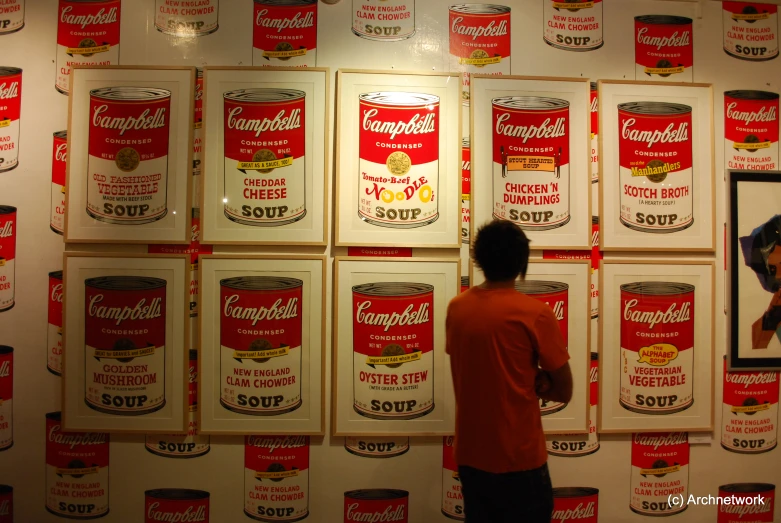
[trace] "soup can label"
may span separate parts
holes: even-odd
[[[428,284],[411,283],[381,282],[353,286],[353,335],[354,409],[360,415],[375,419],[415,419],[426,415],[434,409],[434,287]]]
[[[204,77],[202,68],[197,68],[194,98],[194,115],[193,146],[193,176],[200,176],[202,168],[203,138],[202,134],[203,116],[203,95]],[[200,180],[194,180],[193,185],[193,207],[198,208],[200,205]]]
[[[566,487],[562,488],[553,488],[553,495],[554,505],[551,523],[598,523],[598,489],[587,487]]]
[[[462,224],[461,228],[462,234],[461,236],[463,244],[470,244],[470,211],[471,189],[471,158],[470,143],[468,139],[462,140],[462,173],[461,177],[462,183]]]
[[[16,220],[17,208],[10,206],[0,205],[0,312],[6,311],[12,308],[15,303],[15,262],[16,240]]]
[[[442,481],[442,505],[441,510],[444,515],[449,518],[461,521],[465,520],[464,509],[463,494],[458,471],[458,467],[454,457],[454,436],[445,436],[443,439],[443,458]]]
[[[309,477],[310,443],[308,436],[245,436],[245,475],[244,484],[245,492],[244,513],[250,518],[265,522],[291,522],[305,519],[309,514]]]
[[[0,345],[0,451],[5,450],[13,446],[13,383],[14,373],[13,348]]]
[[[12,170],[18,166],[18,161],[20,137],[20,123],[22,92],[22,69],[10,67],[0,67],[0,173]]]
[[[469,289],[470,285],[470,280],[468,276],[462,276],[461,279],[460,292],[464,292]]]
[[[65,201],[66,166],[67,152],[67,131],[54,132],[54,140],[52,166],[51,200],[50,227],[55,233],[63,235],[64,229]]]
[[[61,416],[59,412],[46,414],[46,509],[51,513],[64,518],[88,520],[103,517],[109,513],[109,435],[104,433],[64,432],[61,425]]]
[[[6,485],[0,485],[0,523],[13,523],[13,487]]]
[[[692,107],[684,105],[660,102],[631,102],[618,105],[620,204],[621,202],[620,220],[623,225],[631,229],[648,233],[672,233],[688,228],[693,224],[693,178]]]
[[[421,227],[435,222],[439,216],[438,202],[440,131],[440,100],[438,96],[418,93],[396,92],[363,93],[359,97],[360,128],[359,133],[359,217],[369,224],[393,228],[412,228]]]
[[[414,35],[416,30],[415,21],[415,0],[353,0],[353,18],[352,33],[368,40],[383,41],[399,41],[409,38]]]
[[[721,445],[726,449],[737,453],[754,454],[770,451],[777,446],[779,410],[779,371],[728,372],[726,358],[724,362],[724,371]]]
[[[599,128],[598,97],[597,83],[591,81],[590,88],[590,117],[591,139],[591,172],[592,194],[592,215],[597,216],[598,212],[599,195],[598,191],[599,173],[599,146],[598,142]]]
[[[164,489],[149,490],[145,492],[145,523],[166,522],[198,522],[209,523],[209,503],[210,493],[204,491],[184,489],[174,489],[168,488]]]
[[[0,35],[9,34],[21,30],[25,24],[25,0],[6,0],[0,8]]]
[[[462,4],[449,6],[449,28],[450,70],[462,72],[462,103],[469,106],[470,86],[470,77],[472,73],[496,75],[509,75],[511,59],[510,7],[491,4]]]
[[[598,355],[595,351],[591,353],[590,376],[590,390],[589,432],[587,435],[577,434],[572,434],[552,435],[547,437],[546,442],[546,447],[550,455],[562,457],[578,457],[592,454],[598,451],[600,447],[596,424],[597,416],[598,394],[599,387],[598,382]]]
[[[158,31],[169,35],[191,37],[208,35],[218,30],[219,0],[200,0],[193,2],[170,0],[156,0],[155,11],[155,26]]]
[[[670,81],[677,82],[693,80],[693,30],[692,19],[684,17],[663,15],[647,15],[635,17],[635,46],[636,80]]]
[[[779,94],[765,91],[738,90],[725,92],[725,164],[730,169],[736,169],[758,171],[777,170],[779,165]]]
[[[512,96],[492,99],[493,143],[493,218],[512,221],[525,230],[547,230],[561,227],[570,221],[569,121],[569,102],[559,99],[524,96]]]
[[[102,66],[119,65],[121,0],[59,0],[58,16],[56,67],[57,71],[55,88],[63,94],[69,94],[71,65],[97,65]]]
[[[687,432],[668,432],[666,433],[633,433],[632,438],[632,463],[630,509],[634,512],[646,516],[669,516],[682,512],[687,508],[690,452]],[[682,505],[674,505],[668,502],[671,496],[682,496],[684,501]]]
[[[741,59],[751,61],[764,61],[776,58],[779,53],[779,45],[778,6],[767,3],[736,1],[722,1],[723,21],[723,40],[724,50],[728,55]]]
[[[409,491],[390,489],[368,489],[344,492],[344,523],[361,522],[385,522],[408,523],[409,506]]]
[[[281,226],[301,220],[306,215],[305,158],[306,137],[305,124],[306,105],[304,92],[290,89],[255,88],[224,92],[224,149],[225,215],[228,219],[244,225],[255,226]]]
[[[147,277],[119,276],[107,276],[85,280],[85,399],[87,406],[100,412],[119,415],[140,415],[152,413],[162,408],[166,402],[165,344],[166,340],[166,280]]]
[[[303,281],[291,278],[259,276],[249,276],[220,280],[220,301],[221,308],[220,339],[221,405],[225,408],[245,415],[274,416],[295,410],[302,405],[302,313]]]
[[[347,451],[358,456],[368,458],[388,458],[400,456],[408,452],[410,445],[409,437],[346,437],[344,446]]]
[[[774,521],[775,494],[775,485],[758,483],[739,483],[719,486],[718,516],[717,523],[770,523]]]
[[[48,315],[48,331],[47,336],[48,342],[47,369],[54,374],[59,376],[62,372],[62,355],[63,347],[62,330],[63,324],[62,320],[63,312],[63,271],[49,272]]]
[[[317,21],[318,17],[317,0],[254,0],[253,51],[253,65],[258,66],[312,67],[316,66],[317,44]]]
[[[569,51],[592,51],[600,48],[604,45],[603,32],[603,0],[544,0],[544,28],[543,37],[545,42],[553,47]]]

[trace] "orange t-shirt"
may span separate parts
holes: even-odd
[[[455,447],[455,460],[457,464],[495,473],[501,473],[534,469],[546,464],[547,456],[538,400],[534,388],[537,366],[547,371],[557,370],[567,363],[569,357],[556,317],[549,306],[511,288],[488,289],[472,287],[452,300],[448,307],[446,325],[447,353],[449,354],[457,406]]]

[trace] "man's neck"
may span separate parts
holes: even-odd
[[[487,290],[498,289],[513,289],[517,280],[514,279],[510,280],[504,280],[492,281],[488,280],[481,284],[480,287]]]

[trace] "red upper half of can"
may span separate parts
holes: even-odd
[[[384,165],[392,153],[399,151],[408,155],[413,166],[433,162],[439,160],[440,116],[440,102],[417,105],[399,105],[376,103],[360,99],[359,118],[359,154],[361,159]]]
[[[272,471],[280,469],[279,465],[283,465],[285,470],[296,470],[303,471],[309,469],[310,442],[308,436],[269,436],[259,435],[257,436],[245,436],[245,467],[254,471]],[[277,484],[269,479],[255,479],[257,485],[267,484],[272,485]]]
[[[253,161],[267,161],[271,156],[259,156],[259,160],[253,159],[256,153],[263,150],[271,151],[277,159],[288,157],[296,159],[305,156],[306,146],[306,109],[305,98],[302,96],[296,99],[280,101],[255,102],[224,99],[224,155],[233,160],[248,162]],[[280,175],[281,171],[275,170],[265,176],[272,177]]]
[[[454,451],[454,436],[444,436],[443,439],[443,468],[447,470],[442,472],[444,473],[442,474],[449,473],[445,471],[458,471],[458,465],[455,460]]]
[[[673,171],[678,171],[692,167],[693,149],[692,145],[693,137],[691,112],[682,114],[639,114],[618,109],[619,159],[621,167],[629,169],[633,167],[646,167],[650,161],[659,161],[666,164],[681,163]]]
[[[204,79],[202,74],[198,74],[196,78],[194,101],[194,123],[202,122],[203,116],[203,91]]]
[[[745,14],[747,8],[753,8],[756,13],[763,13],[774,14],[778,12],[778,6],[767,3],[738,1],[727,1],[725,0],[721,2],[723,10],[738,14]]]
[[[667,466],[679,465],[683,466],[689,464],[690,447],[688,441],[688,432],[667,432],[663,433],[632,433],[632,466],[647,469],[664,467],[662,461],[666,462]],[[648,475],[649,480],[658,480],[654,475]],[[676,473],[672,472],[665,477],[670,477],[674,478]]]
[[[285,289],[259,290],[238,289],[221,285],[220,296],[220,344],[235,351],[267,350],[269,346],[253,350],[252,343],[258,340],[268,341],[274,349],[286,346],[291,348],[302,347],[303,286],[299,286]]]
[[[6,213],[0,213],[0,260],[9,261],[15,259],[16,239],[16,210],[12,212]]]
[[[591,89],[590,92],[590,100],[591,132],[596,136],[599,132],[599,126],[598,103],[598,93],[597,89]]]
[[[53,142],[52,175],[52,183],[59,185],[64,186],[66,181],[67,149],[67,139],[55,136]]]
[[[462,149],[462,195],[467,195],[471,194],[471,152],[469,146],[463,146]]]
[[[59,0],[57,41],[59,45],[72,48],[108,45],[114,46],[120,43],[120,28],[121,0],[83,1]],[[79,55],[75,55],[74,58],[77,62]],[[92,40],[92,42],[85,42],[85,40]]]
[[[672,345],[679,351],[693,348],[695,319],[694,292],[666,295],[639,294],[622,290],[619,313],[621,320],[621,347],[636,352],[645,347],[653,347],[662,344]],[[676,362],[674,357],[667,365],[675,366]],[[629,361],[628,365],[636,365],[638,361]]]
[[[0,76],[0,123],[4,120],[9,120],[14,121],[19,120],[21,112],[22,80],[22,72]]]
[[[743,99],[733,98],[725,95],[725,138],[731,142],[745,143],[751,134],[761,142],[768,142],[777,143],[779,139],[779,98],[771,99]]]
[[[48,317],[48,323],[62,328],[62,314],[63,306],[62,302],[63,298],[63,281],[61,277],[57,278],[50,276],[49,281]]]
[[[727,361],[725,359],[724,366],[723,401],[726,405],[741,406],[747,399],[752,398],[760,405],[766,403],[770,405],[779,404],[779,380],[780,376],[778,371],[727,372]]]
[[[195,522],[208,523],[209,519],[209,497],[195,497],[188,499],[181,497],[154,497],[148,494],[145,496],[145,523],[153,523],[161,521],[189,522],[190,521]]]
[[[528,294],[528,296],[539,301],[544,303],[550,307],[556,318],[565,344],[568,348],[568,321],[569,297],[568,290],[558,292],[534,294]]]
[[[166,341],[166,286],[141,290],[119,290],[98,288],[87,285],[85,293],[85,342],[88,346],[102,350],[131,350],[152,347],[158,348],[164,346]]]
[[[492,111],[493,133],[493,162],[504,165],[507,156],[554,157],[556,167],[569,164],[570,147],[569,128],[569,107],[550,109],[518,109],[503,107],[494,102]]]
[[[168,156],[170,126],[171,122],[170,97],[154,100],[107,100],[93,95],[90,100],[89,155],[113,161],[121,149],[132,148],[140,155],[140,162]]]
[[[689,68],[693,66],[693,27],[690,19],[689,24],[677,23],[649,23],[635,18],[635,56],[637,64],[648,68],[667,67],[680,67]],[[663,61],[669,62],[669,65],[659,63]],[[666,17],[670,18],[683,18],[681,17]]]
[[[105,433],[85,432],[64,432],[60,420],[47,417],[46,422],[46,461],[47,465],[59,468],[76,468],[107,467],[109,463],[109,435]]]
[[[368,295],[353,291],[353,351],[366,356],[381,356],[384,348],[389,345],[399,345],[408,354],[415,352],[428,353],[433,351],[434,331],[433,292],[426,292],[414,295],[400,296],[384,296]]]
[[[449,47],[451,55],[468,59],[474,51],[484,51],[488,57],[498,57],[505,58],[511,55],[510,10],[498,13],[460,12],[451,8],[449,12]]]
[[[0,400],[7,401],[12,399],[13,395],[13,373],[14,367],[13,363],[14,359],[14,354],[12,351],[0,353]]]
[[[264,3],[254,2],[253,47],[264,51],[305,49],[309,52],[317,48],[317,23],[318,17],[317,2],[297,5],[286,5],[274,3]]]

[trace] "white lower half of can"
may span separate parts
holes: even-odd
[[[392,228],[406,228],[419,227],[435,222],[439,215],[438,210],[439,196],[438,192],[439,162],[435,161],[424,164],[410,166],[408,171],[397,175],[390,173],[386,165],[360,159],[359,166],[359,216],[369,223]],[[379,179],[388,180],[383,182],[372,181]],[[389,155],[394,151],[388,150]]]
[[[443,467],[442,474],[442,505],[441,510],[443,514],[449,518],[463,521],[465,519],[462,487],[457,470],[452,470]]]
[[[65,203],[65,197],[64,186],[52,182],[51,187],[51,204],[50,225],[51,229],[59,233],[63,233],[64,229]]]
[[[354,352],[354,408],[358,413],[371,418],[382,419],[411,419],[425,415],[434,408],[434,365],[433,350],[422,354],[420,360],[403,363],[400,367],[390,368],[386,365],[375,365],[374,369],[366,364],[366,355]]]
[[[776,447],[777,441],[779,408],[777,404],[769,404],[766,410],[757,411],[752,414],[732,412],[732,405],[723,404],[722,415],[722,432],[721,443],[724,448],[737,453],[752,454],[757,454],[769,451]]]
[[[150,412],[163,407],[165,403],[165,346],[156,347],[152,354],[135,358],[127,363],[114,359],[103,358],[99,360],[93,356],[96,349],[86,345],[85,364],[85,399],[88,405],[98,410],[120,415],[136,415]],[[116,376],[125,382],[119,385],[95,383],[96,376]],[[106,370],[106,367],[114,367],[116,370]]]
[[[678,231],[690,227],[694,221],[693,210],[693,171],[692,167],[668,173],[662,183],[653,183],[645,176],[632,176],[632,171],[622,166],[619,170],[620,182],[620,218],[622,223],[630,228],[646,232],[662,233]],[[657,191],[653,196],[647,194],[648,190]]]
[[[48,324],[47,334],[48,344],[47,365],[48,369],[61,376],[62,370],[62,352],[63,348],[62,337],[62,329],[56,325]]]
[[[10,309],[15,304],[14,296],[15,264],[15,260],[0,260],[0,311]]]
[[[210,437],[196,434],[198,429],[197,415],[197,411],[189,411],[188,434],[178,435],[146,435],[145,447],[151,452],[160,456],[174,458],[185,458],[201,456],[210,451]]]
[[[317,49],[308,49],[305,55],[289,57],[285,59],[274,57],[265,57],[263,49],[253,48],[253,66],[278,67],[316,67]]]
[[[4,449],[10,447],[13,443],[13,429],[12,425],[13,407],[13,399],[4,399],[0,408],[0,449]]]
[[[461,72],[462,82],[462,104],[468,106],[470,103],[470,86],[471,74],[492,75],[498,76],[511,74],[511,61],[509,56],[503,57],[496,57],[500,60],[496,63],[481,65],[475,65],[460,63],[470,58],[460,57],[450,54],[450,72]],[[482,51],[485,55],[492,56],[495,54],[489,46],[477,46],[468,48],[469,52]]]
[[[570,221],[570,191],[569,182],[570,178],[569,165],[561,165],[558,177],[555,172],[525,171],[506,171],[506,176],[502,177],[502,164],[493,163],[493,214],[494,218],[509,220],[527,230],[546,230],[561,227]],[[508,189],[509,185],[534,187],[541,192],[521,193]]]
[[[0,172],[6,171],[15,168],[18,164],[20,133],[20,120],[13,120],[6,126],[0,128]]]
[[[683,511],[687,508],[689,471],[688,464],[680,466],[679,471],[666,474],[661,478],[651,475],[642,476],[640,467],[632,465],[630,507],[634,512],[646,516],[670,516]],[[671,497],[683,496],[683,505],[673,505],[668,502]]]
[[[683,410],[693,403],[693,370],[694,348],[678,348],[677,357],[668,364],[670,373],[666,375],[659,375],[681,382],[674,385],[645,385],[640,381],[649,376],[641,371],[650,368],[662,369],[662,367],[654,367],[647,364],[638,362],[639,358],[638,353],[621,347],[621,362],[625,362],[621,376],[620,387],[620,401],[622,405],[630,410],[647,414],[669,414]],[[649,345],[653,345],[653,341],[649,339]]]
[[[779,146],[778,142],[771,142],[768,147],[752,150],[738,149],[734,148],[735,142],[729,140],[725,140],[724,148],[725,152],[725,164],[727,169],[758,171],[770,171],[779,169]]]
[[[58,45],[56,59],[57,72],[56,77],[56,88],[63,93],[68,93],[70,84],[71,64],[78,65],[98,65],[102,66],[119,64],[119,45],[112,45],[108,51],[94,54],[88,57],[83,55],[68,55],[66,46]]]
[[[549,454],[562,457],[578,457],[588,455],[597,452],[600,447],[599,440],[596,429],[597,409],[596,405],[591,405],[589,417],[589,434],[570,434],[552,435],[547,437],[546,446]]]
[[[109,510],[109,467],[99,467],[96,473],[86,474],[79,478],[67,475],[58,475],[56,467],[46,464],[46,508],[52,513],[59,516],[74,519],[92,519],[107,514]],[[94,464],[85,462],[84,467],[90,467]]]
[[[255,477],[256,471],[245,467],[245,497],[244,510],[246,514],[254,519],[262,521],[285,522],[297,521],[307,516],[309,512],[308,502],[309,498],[309,469],[299,471],[298,475],[275,481],[268,479],[259,480]]]

